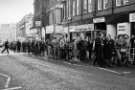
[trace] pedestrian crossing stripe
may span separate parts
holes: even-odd
[[[14,88],[10,88],[2,89],[3,90],[15,90],[22,89],[22,87],[12,87]]]
[[[25,53],[13,53],[5,54],[7,53],[3,54],[0,54],[0,56],[4,56],[13,55],[23,55]]]

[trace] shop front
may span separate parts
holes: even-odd
[[[46,26],[46,35],[45,36],[46,40],[51,38],[51,34],[54,32],[54,28],[53,25],[48,25],[50,26]]]
[[[131,25],[131,35],[135,35],[135,13],[130,13],[129,16],[129,21]]]
[[[126,23],[118,23],[117,26],[117,35],[118,37],[121,36],[127,37],[126,38],[129,42],[131,34],[131,30],[130,23],[128,22],[124,22]]]
[[[106,33],[107,27],[106,22],[106,18],[104,17],[99,17],[97,18],[93,18],[94,28],[95,34],[95,36],[97,32],[100,33],[98,32]]]
[[[70,29],[70,34],[72,39],[80,39],[78,38],[83,39],[92,39],[93,38],[93,34],[92,34],[94,30],[94,24],[83,24],[85,25],[72,26]]]

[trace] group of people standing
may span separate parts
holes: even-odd
[[[5,47],[2,52],[2,53],[7,50],[8,54],[9,53],[8,49],[10,48],[12,50],[16,52],[22,52],[30,54],[38,55],[42,56],[47,55],[48,57],[52,57],[55,59],[57,59],[72,60],[76,59],[83,62],[92,62],[93,65],[98,65],[102,67],[109,66],[109,67],[115,64],[120,65],[129,63],[128,62],[128,58],[127,54],[130,45],[128,44],[127,39],[130,37],[122,36],[118,36],[115,40],[111,38],[111,36],[110,35],[106,35],[103,33],[97,33],[96,37],[93,41],[92,39],[78,38],[70,40],[66,37],[62,37],[58,39],[48,39],[45,41],[36,41],[36,40],[20,42],[19,40],[15,42],[10,42],[10,44],[7,40],[4,44],[4,48]],[[135,44],[135,37],[130,39],[131,43],[134,41]],[[134,48],[132,44],[132,48]]]

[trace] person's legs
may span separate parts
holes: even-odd
[[[6,49],[5,47],[1,52],[2,53],[4,53]]]
[[[9,49],[8,48],[6,49],[8,54],[9,54]]]

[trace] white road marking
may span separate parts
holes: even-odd
[[[9,84],[11,80],[11,77],[5,74],[1,73],[0,72],[0,76],[6,77],[7,79],[5,86],[5,88],[8,88]]]
[[[124,74],[131,74],[131,72],[126,71],[124,72],[122,73]]]
[[[11,80],[10,76],[7,80],[6,85],[5,83],[5,88],[8,88]]]
[[[109,69],[99,67],[95,67],[98,69],[110,72],[121,75],[123,73],[120,73],[116,71]]]
[[[3,90],[17,90],[23,88],[21,87],[12,87],[14,88],[10,88],[2,89]]]
[[[0,52],[0,56],[4,56],[13,55],[24,55],[24,53],[13,53],[5,54],[7,53],[1,54]]]

